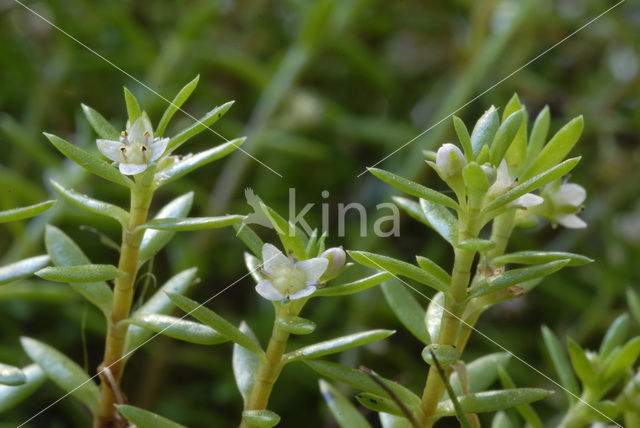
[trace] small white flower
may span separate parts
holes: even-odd
[[[262,255],[264,267],[262,272],[267,278],[259,281],[255,288],[261,296],[269,300],[275,301],[299,299],[311,295],[315,290],[319,279],[328,267],[329,259],[322,257],[312,258],[307,260],[295,262],[292,258],[287,257],[272,244],[266,243],[262,249]]]
[[[461,150],[456,145],[449,143],[444,143],[438,150],[436,154],[436,160],[435,164],[443,179],[445,179],[460,174],[463,168],[466,164],[466,160]]]
[[[130,127],[127,123],[127,130],[122,132],[121,137],[119,141],[100,139],[97,140],[97,145],[102,154],[113,161],[119,163],[119,169],[122,174],[127,175],[133,175],[138,174],[146,170],[149,165],[157,160],[165,152],[170,138],[154,138],[151,124],[146,117],[141,116]]]
[[[573,183],[562,183],[558,180],[545,186],[542,193],[546,203],[533,211],[536,214],[549,219],[553,226],[559,224],[567,228],[586,228],[586,223],[576,215],[582,210],[582,205],[586,198],[586,190],[580,185]]]
[[[496,174],[495,181],[488,190],[488,195],[491,199],[495,199],[505,193],[513,187],[515,180],[510,177],[506,160],[503,159],[498,168]],[[535,206],[543,203],[544,199],[541,197],[532,193],[527,193],[512,201],[508,206],[513,207],[526,208]]]

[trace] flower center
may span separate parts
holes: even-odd
[[[306,287],[306,276],[304,272],[292,266],[281,266],[273,272],[271,272],[273,285],[277,290],[286,295],[294,294],[302,290]]]

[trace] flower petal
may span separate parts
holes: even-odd
[[[326,270],[328,266],[329,262],[326,258],[322,257],[318,257],[294,263],[296,268],[305,272],[307,282],[316,282],[322,275]]]
[[[129,139],[136,141],[144,141],[145,137],[145,133],[149,133],[149,138],[152,139],[153,137],[153,129],[151,124],[149,120],[146,116],[142,115],[135,121],[129,130]]]
[[[168,138],[165,138],[158,140],[150,144],[151,152],[152,150],[152,155],[150,161],[152,162],[158,159],[165,151],[167,147],[168,143],[170,139]]]
[[[311,285],[307,285],[305,288],[289,296],[290,300],[293,300],[301,298],[306,297],[314,293],[316,289],[316,287]]]
[[[268,300],[277,301],[281,300],[285,298],[284,294],[277,290],[272,284],[269,280],[262,279],[264,280],[259,281],[255,288],[256,291],[263,297]]]
[[[119,168],[120,172],[125,175],[135,175],[145,171],[148,165],[146,164],[132,164],[120,163]]]
[[[544,202],[544,198],[541,197],[532,193],[528,193],[518,198],[514,202],[514,204],[519,207],[523,207],[525,208],[534,206],[542,204]]]
[[[267,273],[272,273],[284,266],[288,266],[291,267],[291,262],[278,248],[273,245],[269,243],[265,243],[262,249],[262,255],[264,267]]]
[[[567,228],[584,228],[588,225],[575,214],[571,214],[558,218],[557,221],[558,223]]]
[[[578,207],[585,201],[586,197],[586,190],[581,186],[575,183],[565,183],[560,186],[559,193],[562,199],[567,203],[572,206]]]
[[[119,141],[110,140],[102,139],[97,139],[96,143],[100,152],[105,156],[111,160],[117,162],[121,162],[124,160],[120,149],[124,145]]]

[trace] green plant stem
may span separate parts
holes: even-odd
[[[583,427],[589,424],[590,420],[588,417],[588,412],[592,411],[588,404],[597,402],[600,394],[598,394],[590,388],[586,388],[581,396],[581,400],[571,407],[558,426],[560,428],[578,428]]]
[[[266,409],[273,387],[284,365],[282,359],[290,334],[279,328],[274,321],[272,333],[267,349],[265,359],[261,359],[255,381],[249,399],[246,404],[244,410],[262,410]],[[276,317],[283,317],[292,315],[289,307],[283,305],[278,312]],[[253,426],[242,420],[239,428],[248,428]]]
[[[113,307],[111,316],[108,322],[105,350],[103,361],[100,366],[100,370],[108,369],[117,385],[112,385],[105,376],[101,374],[101,398],[98,415],[94,425],[98,428],[107,428],[112,426],[115,418],[116,393],[113,388],[119,388],[124,364],[122,360],[127,330],[127,325],[120,322],[129,316],[134,293],[134,286],[138,267],[140,246],[144,231],[135,229],[145,223],[153,192],[147,177],[154,174],[147,174],[137,181],[136,185],[131,191],[131,204],[129,216],[129,223],[123,231],[123,236],[118,267],[122,271],[128,274],[115,280]]]
[[[490,240],[496,244],[496,247],[487,253],[487,261],[489,262],[494,258],[504,254],[515,224],[515,209],[509,209],[509,210],[495,218],[493,222]]]

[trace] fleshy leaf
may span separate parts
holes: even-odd
[[[360,292],[376,286],[389,279],[393,276],[386,272],[379,272],[375,274],[349,283],[334,285],[330,285],[316,290],[312,295],[312,297],[327,296],[341,296],[348,295]]]
[[[28,277],[48,264],[50,260],[50,256],[46,255],[40,255],[21,260],[5,266],[0,267],[0,285],[2,285],[21,279]]]
[[[138,227],[141,229],[150,229],[170,231],[191,231],[202,230],[226,227],[242,221],[245,217],[241,215],[227,215],[225,216],[214,217],[174,218],[163,218],[151,220]]]
[[[545,106],[539,113],[534,122],[529,140],[529,143],[527,147],[525,166],[526,167],[531,165],[542,149],[547,137],[550,123],[550,110],[548,106]]]
[[[445,297],[442,292],[437,292],[432,298],[427,308],[425,316],[425,323],[432,342],[436,343],[438,339],[440,325],[444,311]]]
[[[566,266],[579,266],[593,261],[593,259],[580,255],[567,252],[524,251],[520,251],[496,257],[491,260],[491,264],[494,266],[502,266],[508,264],[537,264],[546,263],[559,260],[569,260]]]
[[[549,353],[556,372],[570,402],[575,402],[580,392],[578,384],[568,359],[559,341],[553,332],[547,327],[543,325],[542,330],[543,338],[547,349]]]
[[[167,126],[173,116],[187,100],[197,86],[200,77],[198,74],[193,80],[188,83],[179,91],[171,102],[167,107],[163,114],[154,134],[155,137],[162,137]]]
[[[473,393],[483,391],[491,385],[496,379],[498,375],[498,367],[507,365],[511,355],[505,352],[499,352],[480,357],[466,365],[466,369],[469,382],[469,392]],[[453,389],[457,395],[462,394],[462,388],[459,377],[457,372],[453,372],[450,378],[450,382]]]
[[[0,385],[16,386],[23,385],[27,380],[26,376],[21,369],[10,365],[0,363]]]
[[[371,330],[352,334],[321,342],[298,349],[288,353],[283,356],[283,361],[290,362],[302,359],[313,359],[340,352],[347,349],[368,344],[372,342],[384,339],[395,333],[395,331],[378,329],[379,330]]]
[[[125,102],[127,110],[129,121],[132,125],[142,114],[142,111],[136,98],[131,91],[127,88],[123,86]]]
[[[633,365],[640,355],[640,336],[637,336],[629,341],[617,351],[613,351],[610,359],[605,362],[603,369],[605,378],[610,378],[618,376],[624,373],[628,368],[633,367]]]
[[[22,371],[27,379],[22,385],[16,386],[0,385],[0,413],[1,413],[15,406],[33,394],[46,380],[46,376],[43,370],[36,364],[32,364],[23,368]]]
[[[186,428],[186,427],[159,415],[143,409],[131,405],[117,404],[115,406],[118,412],[128,421],[135,425],[138,428]]]
[[[442,206],[421,198],[420,205],[424,214],[432,228],[437,232],[448,242],[454,246],[458,239],[458,222],[454,215],[446,208]]]
[[[459,402],[466,413],[476,413],[491,412],[541,400],[549,396],[552,392],[547,390],[536,388],[517,388],[495,391],[488,391],[469,394],[458,397]],[[439,403],[435,415],[436,417],[455,416],[455,410],[451,400],[446,400]]]
[[[63,266],[46,267],[34,273],[38,276],[49,281],[75,283],[81,283],[96,282],[112,280],[127,274],[119,270],[116,266],[105,264],[87,264],[85,265]]]
[[[227,112],[235,101],[231,101],[214,108],[193,124],[170,139],[166,152],[167,153],[171,153],[189,139],[203,131],[211,126]]]
[[[367,392],[363,392],[356,395],[356,399],[364,406],[368,408],[377,412],[383,412],[391,414],[397,416],[404,416],[404,414],[397,404],[393,399],[379,395]]]
[[[323,397],[339,426],[343,428],[370,428],[371,426],[360,413],[339,390],[324,380],[320,379],[319,382],[319,386]]]
[[[500,126],[494,138],[490,147],[490,161],[492,165],[497,166],[499,165],[513,141],[519,129],[523,119],[524,113],[521,109],[511,114]]]
[[[433,352],[438,362],[443,366],[447,366],[460,359],[460,353],[454,346],[434,343],[426,346],[423,350],[421,354],[423,359],[426,363],[430,365],[434,365],[435,363],[431,354]]]
[[[242,223],[237,223],[233,225],[233,226],[236,231],[236,234],[247,247],[256,257],[261,258],[263,254],[261,254],[264,243],[260,237],[247,225]]]
[[[468,239],[463,241],[456,244],[457,249],[458,248],[480,252],[486,252],[493,249],[496,245],[495,242],[488,240],[476,238],[471,238],[473,239]]]
[[[391,197],[395,203],[401,208],[411,217],[417,220],[430,227],[432,227],[425,215],[422,209],[418,203],[414,201],[407,198],[396,196]]]
[[[276,325],[282,330],[287,332],[291,334],[300,335],[304,335],[312,333],[316,329],[316,324],[312,321],[300,317],[294,316],[290,316],[288,317],[278,317],[276,320]]]
[[[599,355],[602,360],[605,360],[610,352],[615,348],[622,345],[628,334],[630,322],[629,314],[623,313],[613,322],[607,331],[599,349]]]
[[[471,138],[467,129],[463,121],[458,117],[454,115],[452,118],[455,130],[459,140],[464,152],[466,160],[469,162],[473,160],[474,156],[472,147]]]
[[[450,284],[451,278],[449,274],[441,267],[436,263],[429,259],[425,257],[420,256],[416,256],[417,263],[421,268],[440,280],[445,284]]]
[[[484,146],[489,146],[493,140],[500,124],[500,119],[495,107],[491,106],[479,119],[476,123],[471,134],[471,143],[473,151],[473,154],[477,159]]]
[[[266,410],[246,410],[242,412],[242,417],[244,421],[253,426],[260,428],[270,428],[278,424],[281,419],[279,415],[272,411],[264,409]]]
[[[213,345],[223,343],[227,341],[227,339],[208,326],[195,322],[182,319],[167,315],[157,314],[140,314],[122,321],[123,323],[132,324],[150,330],[155,333],[163,334],[169,337],[191,343],[205,345]]]
[[[529,427],[534,428],[544,428],[541,420],[533,408],[530,404],[523,404],[516,406],[516,409],[527,423]],[[512,389],[516,387],[516,385],[503,367],[499,365],[498,372],[503,389]]]
[[[100,138],[114,141],[118,141],[120,137],[120,133],[114,128],[112,124],[103,117],[104,116],[92,108],[84,104],[81,104],[82,109],[88,121],[93,129]]]
[[[57,202],[54,200],[50,200],[44,202],[29,206],[16,208],[4,211],[0,211],[0,223],[20,220],[33,217],[47,210]]]
[[[124,228],[128,223],[129,215],[127,211],[119,207],[109,203],[95,199],[71,189],[67,189],[52,179],[50,179],[51,184],[56,192],[69,202],[92,213],[107,216],[112,218],[119,222]]]
[[[271,222],[275,229],[286,251],[292,251],[294,257],[300,260],[304,260],[306,257],[306,242],[302,235],[302,232],[289,222],[282,217],[274,210],[261,201],[259,202],[264,212]]]
[[[381,285],[385,299],[398,319],[416,338],[426,345],[430,344],[431,341],[424,322],[425,310],[403,284],[397,281],[388,281]]]
[[[571,362],[574,369],[577,375],[584,385],[589,385],[596,381],[596,374],[594,366],[588,359],[584,350],[575,342],[570,338],[568,338],[568,349]]]
[[[245,404],[248,402],[258,370],[260,360],[259,356],[234,342],[233,348],[232,363],[234,376],[237,386],[243,398]],[[257,346],[259,346],[257,338],[246,322],[242,321],[239,327],[240,331],[254,341]]]

